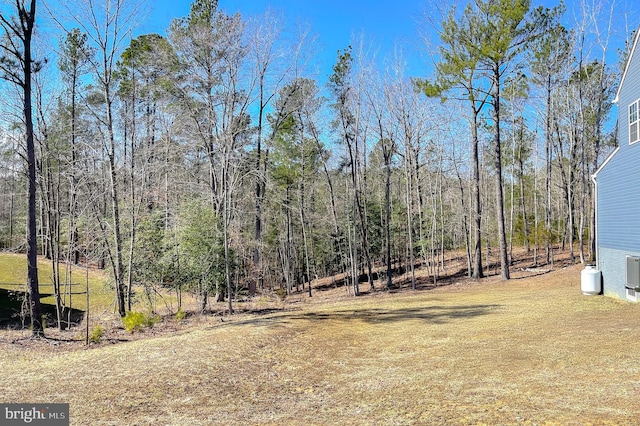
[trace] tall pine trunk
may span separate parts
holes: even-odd
[[[21,37],[24,47],[23,70],[23,108],[26,131],[26,143],[28,170],[28,203],[27,226],[27,285],[30,296],[30,311],[32,332],[32,336],[44,336],[44,328],[42,319],[37,264],[37,234],[36,211],[36,165],[32,108],[32,65],[31,44],[36,12],[36,1],[32,0],[29,11],[25,10],[23,6],[17,3],[18,12],[22,26],[22,34],[15,34]]]
[[[495,63],[493,71],[494,80],[493,105],[494,133],[495,164],[496,180],[496,204],[499,239],[500,262],[501,268],[501,278],[505,280],[510,279],[510,275],[506,237],[503,187],[502,178],[501,142],[500,127],[500,72],[499,65]]]
[[[118,187],[117,174],[115,138],[113,126],[112,101],[109,83],[105,83],[104,92],[106,103],[106,120],[108,135],[110,192],[113,226],[114,248],[113,270],[114,274],[116,302],[119,315],[124,318],[126,312],[123,273],[122,239]]]
[[[472,277],[475,279],[483,278],[481,230],[482,210],[480,191],[479,137],[478,136],[478,110],[472,104],[472,124],[471,128],[472,134],[472,154],[473,180],[472,195],[474,207],[473,217],[475,226],[473,227],[474,239],[475,241],[473,259],[473,270]]]

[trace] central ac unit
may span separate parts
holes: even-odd
[[[626,256],[626,287],[640,292],[640,257],[632,256]]]

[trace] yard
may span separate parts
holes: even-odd
[[[580,266],[571,266],[548,273],[522,273],[506,283],[492,277],[480,282],[465,281],[430,290],[325,299],[319,291],[314,298],[294,297],[286,303],[268,305],[256,300],[251,312],[233,316],[192,317],[186,324],[177,324],[172,332],[148,331],[124,343],[114,339],[90,347],[58,340],[34,342],[11,331],[2,331],[0,402],[69,402],[71,424],[98,425],[210,425],[288,424],[311,425],[406,425],[535,424],[539,425],[634,424],[640,421],[640,306],[601,296],[583,296],[580,291]]]

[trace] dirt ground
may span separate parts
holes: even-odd
[[[353,297],[342,287],[334,288],[330,279],[314,283],[314,296],[292,295],[284,301],[265,293],[239,305],[240,315],[193,315],[183,321],[167,318],[151,330],[131,335],[113,325],[102,344],[86,346],[70,338],[70,333],[57,335],[51,329],[49,340],[34,341],[19,331],[0,331],[0,402],[70,402],[71,424],[94,425],[220,424],[311,425],[482,425],[627,425],[640,424],[640,340],[640,306],[603,296],[582,296],[580,289],[580,265],[570,265],[559,255],[554,266],[535,266],[524,258],[514,264],[511,281],[501,281],[496,275],[477,281],[461,277],[453,263],[448,264],[449,278],[444,276],[434,285],[429,274],[418,274],[418,291],[409,290],[408,276],[396,278],[401,288]]]

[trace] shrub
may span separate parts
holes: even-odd
[[[104,330],[101,325],[96,325],[92,330],[90,334],[89,335],[89,341],[93,343],[99,343],[104,334]]]
[[[125,330],[131,333],[135,331],[140,331],[144,328],[151,328],[159,321],[158,317],[139,312],[128,312],[122,320]]]
[[[181,321],[186,317],[186,313],[180,308],[179,308],[175,315],[176,320]]]
[[[284,288],[281,287],[276,290],[275,291],[276,295],[280,297],[280,299],[284,301],[287,296],[287,292],[285,288]]]

